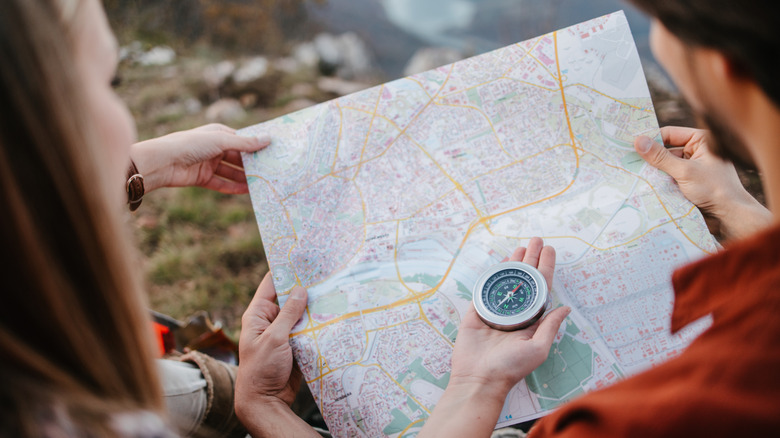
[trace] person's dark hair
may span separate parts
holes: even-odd
[[[162,412],[162,400],[153,359],[150,329],[137,272],[133,272],[133,253],[123,226],[121,202],[110,202],[122,191],[107,188],[106,170],[100,165],[101,145],[97,144],[83,106],[84,91],[76,74],[74,34],[84,0],[1,0],[0,5],[0,112],[0,200],[3,210],[0,231],[0,291],[0,436],[60,436],[52,427],[65,427],[62,436],[111,436],[113,414],[143,410]]]
[[[660,21],[670,32],[689,45],[714,49],[724,54],[747,75],[753,78],[775,105],[780,107],[780,82],[777,78],[777,61],[780,57],[780,3],[774,0],[627,0]]]

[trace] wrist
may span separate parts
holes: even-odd
[[[715,204],[721,207],[712,210],[712,216],[719,222],[720,234],[724,240],[739,239],[753,234],[770,225],[772,221],[772,216],[771,212],[746,191],[743,189],[739,192],[723,197],[722,201]]]
[[[486,400],[493,399],[500,401],[502,405],[507,395],[514,385],[513,383],[494,379],[482,378],[471,376],[452,376],[447,387],[447,391],[452,390],[453,395],[457,395],[461,397],[477,398]]]
[[[251,399],[243,401],[239,398],[236,399],[235,408],[236,415],[253,438],[270,437],[288,437],[319,436],[312,428],[293,412],[287,404],[278,397],[254,395]]]
[[[147,193],[162,187],[166,186],[164,169],[159,167],[160,163],[155,158],[154,153],[154,149],[159,147],[152,144],[148,140],[131,145],[130,155],[133,162],[141,175],[143,175],[145,191]]]
[[[489,436],[497,424],[502,408],[511,385],[498,382],[492,382],[471,378],[455,378],[451,379],[445,391],[418,437],[422,438],[460,436]]]

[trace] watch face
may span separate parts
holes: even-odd
[[[480,318],[489,326],[502,330],[515,330],[529,326],[539,319],[550,304],[546,281],[543,276],[536,268],[521,262],[503,262],[492,267],[485,271],[474,286],[473,297],[474,306]]]
[[[489,277],[482,289],[482,298],[487,309],[494,314],[502,316],[514,316],[528,309],[534,301],[537,295],[537,288],[536,283],[529,273],[518,269],[509,268],[501,270]]]

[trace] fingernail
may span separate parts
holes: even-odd
[[[289,296],[289,299],[296,300],[304,300],[306,296],[306,290],[303,288],[299,286],[295,286],[292,290]]]
[[[636,141],[636,145],[637,151],[641,153],[645,153],[649,151],[651,148],[653,144],[653,142],[649,137],[645,136],[640,136]]]
[[[259,146],[266,146],[270,144],[271,143],[271,139],[270,135],[266,134],[263,134],[256,136],[255,139]]]
[[[571,307],[567,306],[566,305],[566,310],[565,310],[567,317],[571,312]]]

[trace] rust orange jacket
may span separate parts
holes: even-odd
[[[675,299],[671,328],[675,332],[701,317],[712,314],[713,324],[679,356],[657,367],[605,389],[588,394],[565,405],[536,424],[529,433],[530,438],[553,437],[691,437],[696,436],[761,437],[780,436],[780,226],[733,245],[722,252],[677,270],[673,276]]]

